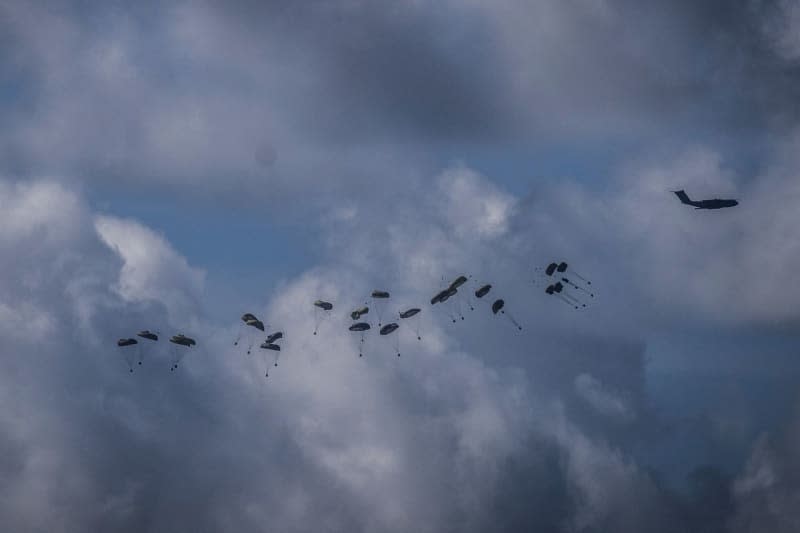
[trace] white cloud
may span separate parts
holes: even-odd
[[[98,216],[95,220],[95,228],[103,242],[121,258],[123,263],[115,289],[126,301],[133,302],[159,301],[165,304],[169,311],[171,321],[175,324],[187,324],[200,314],[205,275],[203,271],[189,266],[186,260],[175,251],[165,239],[135,221],[106,216]]]

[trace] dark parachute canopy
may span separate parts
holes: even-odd
[[[475,296],[478,298],[482,298],[489,293],[492,287],[492,285],[490,284],[486,284],[481,287],[475,291]]]
[[[451,297],[457,293],[457,288],[448,287],[448,288],[441,291],[436,294],[431,300],[431,305],[435,305],[437,303],[443,303],[447,301]]]
[[[138,331],[137,336],[153,341],[158,341],[158,335],[149,331],[150,330],[143,330],[139,332]]]
[[[400,327],[397,323],[391,323],[384,326],[380,329],[380,335],[387,335],[395,331]]]
[[[170,342],[179,345],[189,347],[196,345],[196,341],[193,339],[182,334],[178,334],[170,337]]]
[[[454,280],[453,280],[449,286],[449,289],[457,289],[465,283],[467,282],[467,277],[463,276],[465,275],[460,275]]]
[[[401,312],[400,313],[400,317],[404,319],[410,318],[418,314],[421,310],[422,309],[416,308],[411,308],[405,311]]]
[[[350,313],[351,318],[354,320],[358,320],[364,315],[369,313],[369,307],[365,306],[356,309]]]
[[[333,309],[333,305],[332,303],[321,300],[316,300],[313,305],[325,311],[329,311]]]
[[[119,339],[116,344],[120,347],[125,347],[134,345],[138,344],[138,340],[131,338],[128,338],[124,339]]]
[[[266,343],[270,344],[273,343],[278,340],[283,338],[284,335],[282,331],[277,331],[267,336],[266,341]]]
[[[495,315],[496,314],[502,310],[505,304],[504,300],[502,299],[497,299],[492,305],[492,311]]]

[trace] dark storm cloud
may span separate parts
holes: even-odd
[[[168,185],[189,195],[222,197],[231,203],[269,201],[279,207],[295,194],[373,192],[372,182],[397,190],[398,180],[418,179],[442,145],[469,154],[474,146],[561,139],[580,144],[589,139],[619,139],[637,144],[648,139],[717,138],[759,147],[765,142],[762,133],[781,131],[797,122],[793,94],[798,65],[787,54],[786,24],[777,24],[786,3],[721,6],[694,3],[618,2],[590,4],[571,2],[513,3],[341,2],[189,4],[87,7],[79,3],[52,9],[45,3],[11,3],[4,6],[0,104],[7,119],[0,133],[5,169],[17,175],[44,173],[108,183]],[[308,205],[320,203],[313,194]]]

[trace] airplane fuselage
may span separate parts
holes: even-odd
[[[712,199],[696,201],[690,199],[684,190],[676,190],[678,191],[673,191],[683,204],[692,206],[698,209],[718,209],[738,206],[738,201],[733,199]]]
[[[732,207],[739,205],[737,200],[723,199],[710,199],[708,200],[704,200],[693,202],[692,206],[693,205],[698,209],[718,209]]]

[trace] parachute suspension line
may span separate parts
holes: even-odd
[[[570,272],[575,276],[589,285],[593,284],[592,283],[591,281],[583,277],[579,274],[573,270],[570,269]]]
[[[505,315],[510,321],[513,325],[517,327],[520,332],[523,328],[522,327],[516,320],[512,315],[504,310],[500,312]]]
[[[594,298],[594,294],[592,292],[581,286],[576,284],[565,277],[562,277],[562,281],[563,281],[569,285],[577,290],[579,290],[587,294],[592,298]]]
[[[575,309],[579,309],[579,307],[576,303],[572,302],[562,293],[563,294],[557,294],[560,300],[569,305]]]
[[[400,347],[399,332],[395,334],[394,335],[394,343],[395,351],[397,352],[397,356],[400,357],[401,355],[400,351]]]

